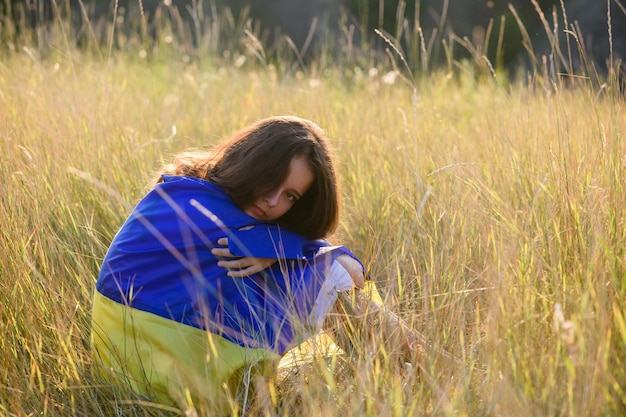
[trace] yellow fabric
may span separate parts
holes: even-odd
[[[218,414],[228,414],[231,410],[239,381],[231,381],[231,377],[241,376],[242,369],[252,369],[255,375],[273,373],[280,357],[266,350],[244,348],[221,337],[200,329],[178,323],[153,314],[128,307],[111,300],[95,291],[92,319],[92,348],[101,366],[100,370],[109,381],[126,381],[137,392],[148,396],[150,400],[163,404],[176,405],[186,408],[190,403],[208,405]]]
[[[374,302],[377,304],[382,305],[384,304],[383,300],[375,284],[372,280],[366,280],[365,285],[362,291]]]
[[[122,305],[95,291],[93,307],[91,343],[95,358],[104,377],[111,382],[126,382],[138,393],[145,395],[152,401],[167,405],[176,405],[182,408],[200,404],[211,407],[216,415],[226,415],[232,412],[235,399],[242,384],[241,373],[254,372],[249,377],[274,375],[280,362],[281,373],[292,366],[313,361],[315,357],[338,354],[342,352],[328,335],[321,333],[288,352],[282,359],[277,355],[264,350],[244,348],[217,335],[152,314]],[[372,301],[382,304],[382,298],[373,282],[367,281],[364,291]]]

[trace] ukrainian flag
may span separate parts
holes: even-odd
[[[233,407],[243,371],[247,378],[272,375],[282,355],[314,333],[320,318],[314,316],[314,307],[331,263],[342,254],[353,256],[346,248],[329,246],[328,242],[307,240],[271,224],[262,223],[239,210],[218,186],[197,178],[164,176],[164,182],[158,184],[135,208],[114,239],[103,262],[95,290],[92,320],[92,346],[102,372],[109,380],[128,383],[136,392],[146,395],[150,400],[166,404],[210,404],[217,414],[227,414]],[[226,276],[211,251],[218,239],[225,236],[229,238],[229,248],[234,255],[280,258],[270,269],[247,278],[235,279]]]

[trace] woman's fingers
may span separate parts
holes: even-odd
[[[228,239],[225,237],[218,239],[217,244],[224,247],[216,247],[211,250],[211,253],[216,256],[223,257],[234,257],[234,255],[229,251],[228,246]]]
[[[236,278],[245,277],[260,272],[274,263],[277,259],[263,258],[246,257],[233,260],[221,260],[218,262],[218,266],[228,269],[228,275]]]
[[[225,247],[217,247],[212,249],[211,252],[215,256],[223,258],[237,258],[229,260],[227,259],[222,259],[218,261],[218,266],[228,269],[227,275],[234,278],[240,278],[249,276],[259,272],[272,265],[277,259],[248,257],[238,257],[232,254],[228,248],[228,239],[224,237],[217,240],[217,244]]]
[[[253,263],[249,260],[253,258],[238,258],[240,259],[230,260],[222,260],[218,261],[218,266],[231,269],[238,268],[238,269],[247,268],[253,265]]]
[[[259,272],[263,270],[263,268],[262,268],[257,265],[253,265],[251,266],[243,269],[233,270],[229,270],[227,273],[228,276],[234,278],[243,278],[254,274]]]
[[[232,254],[228,248],[228,247],[224,248],[213,248],[211,251],[212,254],[219,257],[234,257],[236,256]]]

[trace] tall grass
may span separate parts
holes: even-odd
[[[291,113],[316,120],[328,131],[339,154],[344,206],[339,239],[363,259],[391,309],[460,361],[449,361],[432,354],[423,360],[421,374],[390,365],[385,345],[363,345],[351,358],[311,364],[281,380],[266,411],[271,415],[517,415],[565,416],[622,414],[626,409],[626,257],[624,104],[614,83],[580,82],[568,87],[542,78],[539,70],[531,83],[504,82],[498,76],[477,77],[481,66],[457,62],[460,71],[433,72],[408,82],[385,73],[393,67],[315,66],[309,71],[292,71],[292,65],[219,66],[214,59],[160,51],[147,53],[140,42],[124,51],[101,54],[80,50],[60,36],[56,47],[42,52],[33,41],[4,51],[0,66],[0,178],[2,189],[0,204],[0,331],[0,415],[189,415],[193,412],[157,406],[93,376],[89,342],[91,298],[97,273],[108,244],[163,159],[184,148],[208,146],[234,130],[266,115]],[[406,67],[397,68],[409,80]]]

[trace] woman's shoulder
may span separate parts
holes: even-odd
[[[163,181],[158,184],[168,185],[172,184],[202,187],[213,188],[219,188],[218,186],[209,181],[200,178],[188,176],[176,175],[163,174],[161,177]]]
[[[225,191],[219,186],[209,181],[200,178],[188,176],[168,175],[164,174],[162,177],[162,182],[156,184],[155,188],[160,188],[168,191],[172,191],[176,190],[178,193],[199,192],[206,195],[208,194],[215,196],[225,197],[226,195]]]
[[[197,177],[170,175],[162,175],[163,181],[157,184],[154,189],[150,192],[151,198],[160,202],[165,201],[169,205],[174,203],[191,211],[189,212],[204,216],[209,215],[209,211],[230,227],[238,227],[242,225],[249,224],[251,218],[237,207],[221,187],[209,181]]]

